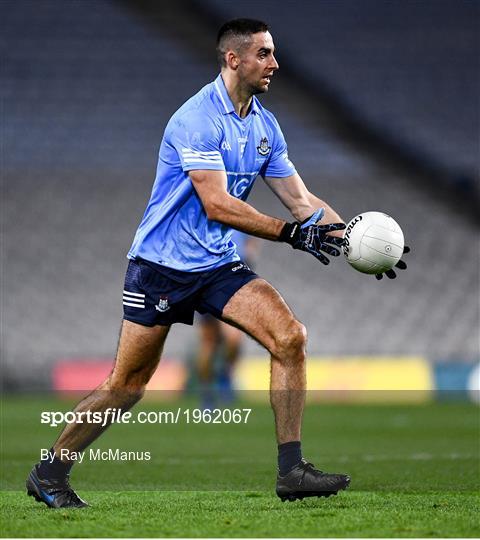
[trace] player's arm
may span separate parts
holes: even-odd
[[[302,222],[309,218],[320,208],[324,208],[324,213],[319,222],[321,224],[344,222],[337,212],[332,208],[323,200],[315,196],[309,191],[298,173],[285,178],[278,178],[266,177],[265,181],[270,188],[290,212],[297,221]],[[343,236],[343,232],[339,231],[331,234],[335,236]]]
[[[189,176],[206,212],[208,219],[216,221],[252,235],[270,240],[278,240],[288,243],[295,249],[309,252],[323,263],[328,264],[329,260],[321,251],[333,256],[339,256],[339,251],[333,246],[339,246],[343,243],[341,238],[333,238],[327,234],[333,231],[339,231],[345,227],[344,223],[333,223],[322,225],[315,224],[324,212],[323,208],[317,210],[311,218],[301,223],[288,223],[284,221],[261,213],[247,203],[232,196],[227,192],[227,178],[224,171],[204,170],[190,170]]]
[[[309,192],[298,173],[296,173],[289,177],[281,178],[266,177],[265,180],[267,184],[297,220],[302,221],[307,220],[314,215],[318,208],[325,208],[323,216],[317,223],[327,223],[343,222],[338,213],[329,206],[326,202]],[[392,269],[385,272],[385,275],[391,279],[396,277],[396,272]],[[396,265],[397,268],[406,269],[408,265],[401,259]],[[344,231],[335,231],[328,234],[332,236],[343,237]],[[410,252],[410,248],[405,245],[404,252],[405,254]],[[375,274],[378,280],[382,279],[383,274]]]
[[[287,223],[282,230],[280,239],[291,244],[293,248],[309,252],[324,264],[330,264],[324,253],[337,257],[341,252],[336,248],[343,245],[343,231],[345,224],[336,211],[323,200],[309,192],[300,176],[297,172],[293,172],[290,176],[280,177],[266,175],[265,180],[268,186],[288,209],[296,220],[294,223]]]
[[[230,195],[227,191],[227,177],[225,171],[215,170],[190,170],[189,176],[206,212],[208,219],[219,222],[254,236],[270,240],[278,240],[285,223],[285,221],[263,214],[247,203]]]

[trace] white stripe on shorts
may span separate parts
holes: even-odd
[[[124,296],[123,297],[123,301],[126,302],[130,302],[136,304],[144,305],[144,299],[137,299],[131,298]]]
[[[127,291],[123,291],[123,296],[139,296],[141,298],[145,298],[145,295],[140,293],[132,293]]]
[[[124,300],[123,305],[133,307],[145,309],[145,305],[143,304],[137,304],[129,302],[125,302]]]

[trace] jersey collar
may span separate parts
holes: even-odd
[[[223,114],[235,113],[235,109],[226,88],[221,74],[219,74],[214,82],[214,87],[216,94],[219,99],[221,103],[221,109]],[[259,110],[259,103],[256,97],[254,95],[252,98],[250,113],[258,114]]]

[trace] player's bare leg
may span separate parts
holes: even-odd
[[[208,315],[201,319],[199,327],[199,334],[200,340],[197,361],[197,369],[201,402],[201,407],[206,410],[210,410],[214,408],[215,400],[215,394],[213,386],[214,376],[214,363],[215,355],[220,343],[220,322],[212,316]]]
[[[228,364],[229,369],[232,369],[236,363],[240,355],[241,347],[242,340],[244,336],[243,332],[239,329],[224,322],[220,322],[221,326],[221,332],[223,336],[224,342],[225,354],[225,358]]]
[[[76,413],[89,410],[104,412],[109,408],[117,408],[126,411],[139,401],[143,395],[147,384],[157,367],[159,362],[164,343],[170,327],[160,326],[148,327],[124,320],[122,327],[114,368],[108,378],[96,389],[79,403],[74,410]],[[67,424],[54,446],[55,451],[58,456],[60,449],[67,449],[71,451],[81,451],[90,445],[108,426],[86,422],[81,424]]]
[[[264,346],[271,353],[271,367],[270,398],[275,417],[276,432],[278,444],[300,440],[302,416],[304,407],[306,383],[305,364],[306,331],[303,325],[296,319],[284,300],[272,286],[262,279],[255,279],[239,289],[226,305],[223,311],[224,320],[241,328]]]
[[[115,365],[109,377],[96,389],[77,405],[74,412],[79,413],[90,411],[105,413],[106,410],[115,408],[127,412],[143,395],[147,384],[158,365],[165,340],[170,326],[161,326],[147,327],[124,320],[121,332]],[[65,507],[82,507],[87,505],[70,487],[68,479],[72,461],[62,460],[61,450],[68,450],[68,454],[81,451],[91,444],[110,424],[111,415],[106,422],[98,423],[88,422],[67,424],[54,446],[52,460],[43,461],[32,470],[27,480],[27,492],[40,502],[45,502],[48,506],[56,508]]]
[[[242,344],[245,334],[238,328],[223,321],[218,321],[219,323],[222,357],[223,360],[218,380],[219,386],[219,390],[223,400],[230,402],[234,400],[235,396],[235,392],[232,383],[232,379],[235,367],[240,357],[242,348]]]
[[[219,343],[220,334],[219,333],[219,321],[213,317],[202,320],[199,326],[200,341],[197,362],[197,367],[199,378],[202,383],[210,383],[213,376],[213,357]]]
[[[223,318],[247,332],[269,350],[271,357],[270,399],[274,412],[279,454],[279,473],[277,477],[276,493],[283,501],[301,499],[314,496],[329,496],[348,486],[350,482],[349,475],[323,473],[302,458],[300,442],[302,418],[305,400],[306,380],[305,360],[306,334],[305,328],[295,317],[277,291],[264,280],[256,279],[239,289],[226,305],[223,311]]]

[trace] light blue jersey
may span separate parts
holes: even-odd
[[[232,228],[208,219],[206,213],[189,177],[188,170],[221,170],[226,172],[228,183],[228,193],[242,200],[246,200],[258,175],[279,178],[287,177],[295,173],[295,168],[288,158],[287,146],[279,125],[272,113],[263,108],[257,98],[253,97],[249,114],[243,119],[236,114],[220,74],[214,82],[207,85],[191,98],[175,113],[167,124],[160,148],[156,177],[149,202],[128,255],[130,259],[138,257],[175,269],[185,271],[200,271],[212,269],[239,259],[232,237]]]
[[[239,255],[240,259],[244,260],[247,258],[247,254],[246,245],[250,235],[234,229],[232,234],[231,239],[234,243],[236,247],[237,254]]]

